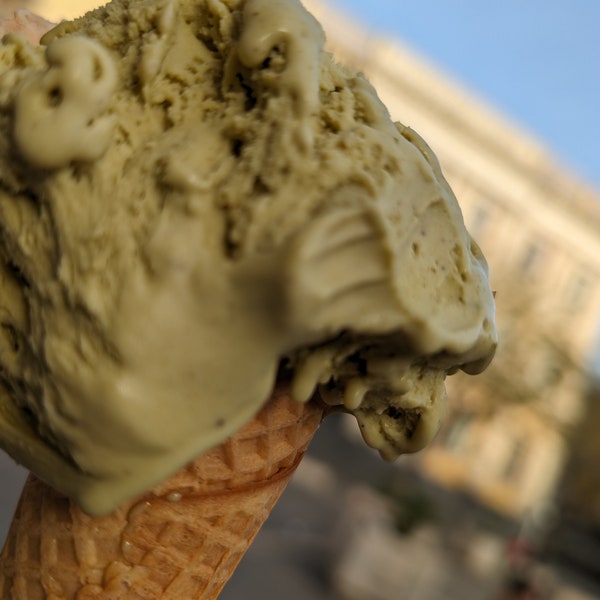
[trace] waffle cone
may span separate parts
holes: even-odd
[[[176,600],[213,599],[217,597],[291,478],[323,416],[322,407],[315,403],[297,404],[281,391],[276,391],[270,401],[254,419],[223,444],[205,454],[149,493],[121,507],[109,516],[96,518],[86,515],[73,502],[31,475],[27,480],[0,558],[0,598],[7,600],[171,599]]]

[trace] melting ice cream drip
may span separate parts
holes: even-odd
[[[98,43],[86,37],[72,37],[57,40],[51,43],[46,50],[47,70],[35,71],[24,79],[16,94],[15,104],[14,137],[20,152],[32,166],[44,169],[52,169],[68,165],[72,161],[93,161],[102,156],[110,144],[115,120],[106,113],[117,82],[117,72],[112,56]]]
[[[428,444],[439,430],[446,406],[446,397],[444,385],[445,371],[422,365],[422,359],[410,354],[392,357],[384,346],[375,351],[369,341],[341,343],[337,341],[303,354],[297,359],[291,390],[294,398],[302,400],[316,394],[328,405],[352,414],[356,417],[363,437],[370,446],[378,450],[384,458],[391,460],[404,453],[416,452]],[[398,342],[391,342],[390,346],[396,347]]]
[[[238,45],[238,57],[243,66],[254,69],[258,68],[267,60],[274,49],[285,54],[285,68],[272,84],[276,92],[286,95],[291,99],[299,126],[297,138],[301,148],[307,150],[312,146],[313,134],[311,130],[310,119],[316,112],[318,107],[320,68],[320,56],[326,38],[321,27],[311,14],[307,12],[297,0],[249,0],[244,4],[243,15],[243,30]]]

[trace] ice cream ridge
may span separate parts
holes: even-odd
[[[412,129],[392,120],[365,77],[336,63],[325,50],[323,29],[297,0],[117,0],[74,21],[57,25],[34,48],[19,33],[4,36],[0,49],[0,446],[35,474],[93,515],[102,515],[155,485],[244,426],[266,403],[279,377],[288,376],[290,394],[299,404],[314,399],[356,416],[365,441],[388,459],[423,448],[437,432],[445,409],[444,377],[459,370],[477,374],[487,366],[498,342],[485,258],[465,228],[459,206],[430,148]]]

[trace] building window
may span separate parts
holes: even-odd
[[[457,453],[461,453],[468,445],[468,441],[473,420],[473,415],[463,414],[456,415],[449,427],[444,442],[446,447],[450,452]]]
[[[583,309],[590,294],[592,286],[588,277],[581,272],[576,272],[571,275],[565,291],[565,302],[568,309],[572,311],[575,311]]]
[[[502,475],[504,479],[510,482],[518,479],[521,475],[526,456],[526,445],[523,439],[517,439],[514,443],[504,467]]]
[[[519,266],[520,273],[527,278],[532,279],[536,276],[539,271],[543,254],[543,248],[538,242],[529,242],[527,245],[523,254],[522,254]]]
[[[480,206],[481,207],[477,207],[470,221],[469,231],[474,238],[481,236],[485,230],[490,219],[489,211],[485,208]]]

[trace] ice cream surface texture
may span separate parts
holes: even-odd
[[[297,0],[117,0],[78,19],[58,25],[34,48],[17,34],[4,37],[0,51],[0,444],[17,460],[92,514],[102,514],[154,485],[246,424],[268,399],[281,366],[292,374],[291,393],[299,403],[318,393],[325,403],[355,414],[366,441],[388,458],[423,447],[438,429],[445,405],[444,378],[460,368],[472,374],[484,370],[495,350],[494,305],[484,257],[465,229],[458,204],[431,150],[414,131],[392,120],[367,80],[336,63],[323,49],[324,31]]]

